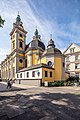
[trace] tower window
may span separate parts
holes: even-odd
[[[20,59],[19,62],[22,63],[23,61],[24,60]]]
[[[20,32],[19,36],[22,37],[22,34]]]
[[[20,43],[20,47],[23,48],[23,45],[21,40]]]

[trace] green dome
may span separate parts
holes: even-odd
[[[21,22],[21,19],[19,14],[18,13],[16,20],[17,22]]]
[[[37,28],[34,34],[36,35],[34,36],[38,36],[38,31]]]

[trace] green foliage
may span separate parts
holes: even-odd
[[[71,86],[76,84],[74,83],[79,83],[79,77],[77,77],[73,76],[75,77],[71,76],[66,80],[66,85],[70,85]]]
[[[65,81],[68,82],[79,82],[79,77],[72,76],[68,76],[70,77]]]
[[[64,86],[64,81],[57,81],[53,82],[49,82],[48,85],[50,87],[55,87],[60,86]]]
[[[4,21],[0,15],[0,27],[3,27],[5,20]]]

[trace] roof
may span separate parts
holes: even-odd
[[[78,45],[76,46],[80,47],[80,43],[71,43],[68,47],[63,53],[64,55],[65,53],[71,46],[73,44]]]
[[[42,58],[43,56],[54,55],[62,55],[61,51],[59,49],[55,48],[50,48],[46,49],[43,53]]]
[[[39,40],[33,40],[28,44],[26,45],[25,50],[26,51],[32,49],[36,49],[40,48],[44,51],[45,50],[45,46],[43,42]]]
[[[36,65],[35,65],[25,68],[22,69],[18,71],[18,73],[21,72],[30,70],[40,68],[42,67],[54,70],[55,69],[51,67],[46,64],[41,63]]]

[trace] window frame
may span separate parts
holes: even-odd
[[[23,59],[20,58],[19,61],[20,63],[23,63]],[[20,61],[20,60],[21,60],[22,61]]]
[[[22,39],[23,36],[21,32],[19,35]]]
[[[51,70],[50,73],[50,77],[54,76],[53,75]]]
[[[20,39],[19,43],[19,47],[22,48],[23,48],[23,43]]]
[[[45,77],[48,77],[48,71],[45,71]]]
[[[70,53],[74,53],[74,49],[76,48],[70,48]]]
[[[27,72],[26,75],[27,78],[29,78],[29,72]]]
[[[32,77],[35,77],[35,71],[32,71]]]
[[[22,78],[22,73],[20,73],[20,78]]]
[[[65,62],[63,62],[62,66],[63,64],[63,68],[65,68]]]

